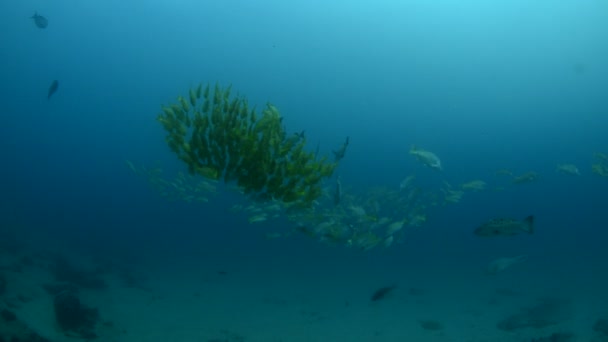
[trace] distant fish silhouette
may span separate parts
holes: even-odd
[[[371,297],[371,301],[378,301],[385,298],[386,297],[396,288],[396,285],[392,285],[390,286],[382,287],[375,291]]]
[[[43,29],[47,27],[48,25],[48,20],[44,17],[40,15],[36,14],[38,13],[36,11],[35,14],[31,17],[34,21],[35,25],[39,28]]]
[[[53,94],[57,91],[58,87],[58,81],[56,80],[54,80],[50,86],[48,92],[47,100],[48,99],[50,99]]]

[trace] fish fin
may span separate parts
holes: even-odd
[[[529,234],[533,234],[534,232],[534,216],[532,215],[530,215],[526,217],[523,222],[524,222],[524,230]]]

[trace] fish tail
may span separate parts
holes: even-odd
[[[534,217],[535,216],[531,215],[529,216],[528,216],[523,220],[524,224],[524,231],[525,231],[529,234],[533,234],[534,232]]]

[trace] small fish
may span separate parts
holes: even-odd
[[[48,26],[48,20],[44,17],[40,15],[36,14],[38,13],[36,11],[35,14],[31,17],[34,21],[35,25],[39,28],[44,29]]]
[[[133,163],[129,160],[125,160],[126,163],[129,168],[133,173],[137,175],[138,173],[137,169],[136,168]]]
[[[537,180],[538,180],[539,176],[536,172],[528,172],[526,173],[516,177],[514,177],[513,182],[515,184],[521,184],[533,182]]]
[[[254,223],[263,222],[267,220],[267,215],[264,213],[260,213],[262,214],[255,215],[251,217],[248,219],[249,223]]]
[[[282,237],[282,234],[277,232],[267,232],[265,235],[266,239],[276,239]]]
[[[480,180],[474,180],[467,183],[462,184],[461,187],[464,190],[474,191],[475,192],[484,190],[488,184],[484,181]]]
[[[391,246],[394,240],[394,237],[391,235],[387,237],[384,241],[384,247],[387,248]]]
[[[526,260],[526,255],[520,255],[513,257],[506,257],[498,258],[490,262],[485,269],[485,273],[489,275],[495,275],[502,272],[508,268],[514,265],[522,262]]]
[[[366,212],[364,208],[360,206],[349,205],[351,206],[347,207],[351,214],[357,218],[361,218],[366,216]]]
[[[503,218],[493,219],[483,224],[474,230],[474,234],[482,237],[505,236],[512,236],[524,233],[533,234],[534,230],[534,216],[530,215],[523,220],[519,220],[508,218]]]
[[[444,329],[443,324],[437,321],[433,320],[419,320],[419,323],[421,327],[425,330],[432,331],[440,331]]]
[[[305,130],[300,131],[302,132],[297,132],[293,134],[300,139],[304,140],[305,138]]]
[[[56,80],[54,80],[51,84],[49,88],[48,93],[47,99],[50,99],[53,94],[57,91],[58,87],[58,81]]]
[[[427,220],[427,218],[425,214],[418,214],[411,218],[409,225],[414,227],[418,227],[425,223]]]
[[[411,184],[414,180],[415,179],[415,175],[409,175],[409,176],[402,180],[399,186],[400,190],[401,191],[406,190]]]
[[[424,149],[419,149],[414,146],[413,145],[410,149],[409,153],[417,158],[420,162],[429,167],[441,171],[442,169],[441,162],[437,155],[429,151],[423,150]]]
[[[342,146],[338,151],[333,151],[336,163],[340,161],[340,160],[344,158],[346,150],[349,144],[349,137],[347,136],[345,141]]]
[[[500,169],[495,172],[495,175],[500,176],[508,176],[512,177],[514,176],[512,171],[507,169]]]
[[[392,286],[388,286],[380,288],[374,292],[370,299],[372,301],[378,301],[383,299],[387,297],[396,287],[396,285],[390,285]]]
[[[336,186],[334,196],[334,205],[339,205],[342,197],[342,190],[341,183],[339,175],[336,180]]]
[[[392,223],[387,227],[386,234],[388,236],[390,236],[399,231],[403,228],[405,224],[405,220],[400,220],[402,221],[397,221]]]
[[[604,153],[599,152],[595,152],[597,153],[594,153],[594,158],[599,160],[600,161],[604,161],[604,162],[608,161],[608,155]]]
[[[556,171],[560,173],[569,175],[580,176],[580,172],[577,166],[572,164],[560,164],[556,166]]]
[[[532,339],[531,342],[575,342],[577,339],[573,333],[567,332],[560,332],[558,333],[554,333],[550,335],[545,337],[535,338]]]

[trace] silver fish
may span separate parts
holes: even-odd
[[[508,218],[499,218],[488,221],[474,230],[474,234],[482,237],[505,236],[512,236],[524,233],[532,234],[534,231],[534,216],[530,215],[523,220],[519,220]]]

